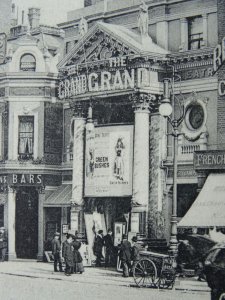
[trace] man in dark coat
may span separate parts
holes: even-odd
[[[129,271],[131,268],[131,243],[127,240],[127,236],[123,234],[122,241],[120,248],[120,258],[122,263],[123,271],[123,277],[129,277]]]
[[[94,254],[96,257],[96,267],[101,267],[101,262],[104,257],[103,258],[102,251],[104,243],[103,236],[103,230],[99,230],[97,235],[95,239],[94,246],[94,250],[93,248]]]
[[[138,261],[140,260],[140,252],[142,249],[141,245],[137,242],[137,238],[135,235],[132,239],[132,244],[133,242],[132,249],[132,257],[133,265]]]
[[[106,252],[105,253],[105,267],[112,266],[114,265],[115,257],[115,250],[113,242],[112,234],[112,230],[108,228],[107,235],[104,236],[104,244]]]
[[[1,262],[4,262],[5,260],[6,253],[7,249],[7,241],[6,232],[4,227],[1,227],[0,230],[0,248]]]
[[[63,258],[64,256],[66,266],[65,273],[66,276],[70,276],[72,274],[74,265],[74,255],[73,238],[74,236],[72,234],[68,234],[67,236],[67,240],[63,243],[62,254]]]
[[[54,237],[51,244],[52,244],[52,253],[54,257],[54,272],[63,272],[62,268],[61,253],[61,245],[59,240],[60,234],[61,233],[56,232],[54,235]],[[59,269],[58,271],[57,266],[59,263]]]

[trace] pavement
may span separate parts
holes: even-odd
[[[74,274],[71,276],[65,276],[64,273],[57,272],[53,272],[53,264],[49,263],[39,262],[31,260],[18,260],[16,261],[8,261],[0,263],[0,274],[11,276],[9,275],[18,276],[32,278],[39,278],[49,280],[54,280],[72,282],[76,282],[88,284],[88,283],[97,285],[102,284],[110,286],[136,287],[133,277],[126,278],[122,277],[122,274],[114,269],[99,268],[91,267],[86,267],[84,274]],[[199,292],[204,293],[204,292],[208,293],[211,291],[208,287],[206,282],[201,282],[197,281],[197,278],[177,278],[174,286],[174,290],[187,291]]]

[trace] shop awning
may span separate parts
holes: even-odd
[[[47,207],[70,206],[70,202],[72,197],[72,185],[70,184],[64,184],[60,186],[44,201],[44,206]]]
[[[210,174],[207,179],[203,187],[198,196],[186,214],[181,220],[178,224],[178,227],[203,227],[201,228],[218,226],[219,227],[225,227],[225,174]]]

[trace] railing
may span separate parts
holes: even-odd
[[[192,154],[196,151],[202,150],[201,149],[200,145],[183,145],[179,148],[181,148],[181,154],[183,155],[188,154]]]

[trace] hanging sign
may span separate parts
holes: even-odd
[[[93,138],[87,138],[86,141],[85,168],[85,196],[97,197],[114,196],[116,197],[121,196],[132,196],[132,170],[133,148],[133,126],[129,125],[125,125],[123,126],[115,126],[99,127],[95,128]]]

